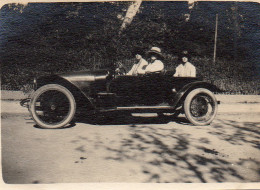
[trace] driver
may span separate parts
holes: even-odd
[[[131,75],[135,76],[139,74],[145,74],[145,69],[144,69],[148,64],[148,62],[140,55],[140,51],[136,51],[135,56],[135,57],[138,62],[133,65],[131,70],[127,73],[127,75]]]
[[[164,69],[164,65],[162,61],[160,60],[164,58],[163,57],[161,53],[161,49],[157,47],[152,47],[150,51],[148,51],[148,54],[150,54],[150,57],[151,61],[147,67],[146,66],[145,73],[147,73],[162,72]]]

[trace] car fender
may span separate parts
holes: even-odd
[[[83,87],[79,85],[79,83],[72,81],[67,78],[57,75],[50,75],[52,76],[47,76],[38,78],[37,80],[37,84],[35,85],[37,89],[47,84],[57,84],[61,85],[65,87],[72,93],[75,98],[76,102],[77,100],[79,104],[83,105],[83,102],[80,102],[78,101],[87,100],[91,109],[95,109],[95,103],[94,99],[90,97],[90,91],[88,88],[90,82],[86,81],[84,82],[85,86],[85,88],[81,88]]]
[[[187,84],[181,88],[181,89],[177,91],[174,97],[173,102],[174,102],[172,106],[175,108],[176,108],[182,104],[188,94],[188,93],[197,88],[205,88],[213,92],[221,92],[221,90],[216,86],[207,82],[203,81],[195,81],[197,82],[192,82]]]

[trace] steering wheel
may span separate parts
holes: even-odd
[[[115,74],[118,75],[126,75],[127,72],[124,66],[121,62],[118,62],[116,65]]]

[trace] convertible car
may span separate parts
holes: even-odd
[[[217,114],[217,109],[218,103],[213,92],[220,90],[215,86],[209,83],[203,81],[198,78],[173,77],[174,72],[170,71],[159,73],[154,73],[137,76],[130,76],[125,74],[125,71],[119,71],[120,69],[107,70],[85,71],[40,77],[34,80],[34,93],[27,102],[30,113],[35,122],[42,128],[62,128],[69,124],[75,119],[75,115],[84,112],[86,116],[90,113],[99,114],[103,112],[126,111],[133,113],[157,113],[160,115],[166,114],[175,117],[181,113],[185,113],[186,118],[194,125],[206,125],[210,124]],[[27,100],[22,100],[21,105],[25,104]]]

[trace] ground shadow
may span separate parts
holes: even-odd
[[[152,116],[136,116],[128,112],[129,113],[121,112],[117,112],[113,113],[109,112],[109,113],[98,114],[94,115],[82,116],[78,116],[75,120],[76,122],[80,122],[85,123],[97,125],[118,125],[139,124],[166,124],[170,122],[175,122],[181,124],[188,125],[192,125],[184,116],[178,117],[169,116],[165,115],[163,116],[158,116],[155,114]]]
[[[51,130],[56,129],[54,130],[68,129],[76,126],[76,123],[74,122],[72,122],[67,125],[60,128],[44,128],[36,124],[32,126],[34,127],[34,128],[46,130],[51,129]]]
[[[128,120],[124,120],[123,124],[132,123],[127,128],[129,135],[126,137],[121,136],[116,144],[112,141],[108,144],[103,142],[100,138],[90,141],[90,138],[80,136],[78,141],[88,143],[94,143],[95,148],[107,151],[105,159],[123,163],[130,161],[140,165],[141,171],[146,178],[143,182],[159,182],[168,183],[179,182],[183,183],[198,182],[206,183],[207,182],[255,182],[260,181],[259,167],[260,162],[254,159],[240,159],[236,161],[229,159],[229,155],[224,154],[219,147],[212,148],[211,143],[211,138],[216,138],[232,145],[235,151],[241,149],[241,143],[246,143],[251,146],[257,151],[259,147],[259,130],[257,129],[258,123],[249,122],[243,122],[239,123],[231,120],[220,120],[210,126],[203,126],[198,130],[206,130],[211,137],[196,138],[196,136],[185,132],[180,128],[174,127],[174,122],[172,127],[160,125],[149,126],[147,123],[164,123],[170,122],[166,119],[162,122],[161,119],[153,118],[152,120],[143,118],[139,120],[129,117]],[[241,171],[249,165],[254,167],[248,171],[252,172],[257,177],[249,178],[252,173],[241,173]],[[185,118],[180,117],[175,121],[186,122]],[[83,151],[82,146],[78,146],[77,151]],[[141,123],[146,125],[135,125]],[[228,128],[229,131],[223,130]],[[250,139],[246,138],[250,135]],[[196,126],[191,126],[195,128]]]
[[[231,144],[236,145],[250,144],[254,147],[259,149],[260,145],[259,136],[260,138],[260,122],[240,122],[229,120],[220,120],[219,124],[214,125],[214,130],[208,132],[208,133],[216,136],[221,140],[225,141]]]

